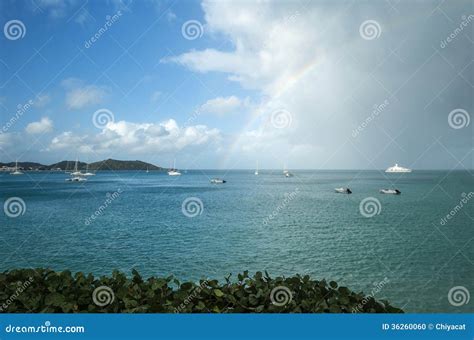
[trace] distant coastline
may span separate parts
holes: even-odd
[[[132,161],[122,160],[108,159],[91,163],[78,162],[78,170],[83,170],[87,169],[91,171],[106,170],[111,170],[115,171],[124,170],[151,170],[165,171],[167,169],[153,164],[137,160]],[[18,169],[25,171],[66,171],[74,169],[75,164],[75,160],[67,161],[67,160],[48,165],[32,162],[18,162]],[[15,167],[15,162],[8,163],[0,163],[0,171],[12,171]]]

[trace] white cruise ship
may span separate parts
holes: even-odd
[[[402,167],[397,164],[396,164],[393,166],[388,168],[385,172],[388,173],[408,173],[412,172],[412,170],[407,168]]]

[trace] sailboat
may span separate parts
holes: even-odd
[[[182,174],[179,171],[178,172],[175,166],[176,160],[174,160],[173,167],[168,171],[168,175],[171,176],[179,176]]]
[[[146,173],[149,173],[149,170],[147,166]]]
[[[287,177],[291,177],[294,175],[292,174],[287,170],[286,164],[285,162],[283,173],[285,176],[285,177],[289,178]]]
[[[18,170],[18,161],[16,161],[15,166],[15,171],[9,174],[14,175],[23,175],[23,173],[22,172]]]
[[[86,167],[86,173],[83,174],[83,176],[95,176],[95,173],[89,172],[88,169],[89,164],[87,164]]]
[[[74,170],[71,174],[71,178],[66,179],[66,181],[73,182],[78,182],[87,181],[87,179],[83,177],[86,175],[84,174],[78,170],[78,160],[76,157],[76,160]]]
[[[257,175],[259,175],[258,165],[258,161],[257,160],[256,166],[256,170],[254,174]]]
[[[78,170],[78,159],[76,158],[74,170],[71,174],[73,176],[82,176],[83,174],[82,172]]]

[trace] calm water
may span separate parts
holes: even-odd
[[[454,286],[464,286],[474,295],[474,225],[474,197],[443,226],[439,221],[460,202],[463,193],[474,191],[473,176],[468,172],[419,171],[409,174],[385,174],[375,171],[295,171],[295,178],[285,178],[280,171],[261,171],[260,176],[254,176],[252,171],[189,171],[179,178],[156,172],[101,172],[84,183],[67,183],[63,173],[28,173],[23,176],[0,175],[0,196],[2,203],[11,196],[21,197],[26,203],[26,214],[15,218],[0,214],[0,271],[21,267],[44,267],[108,274],[115,268],[128,272],[134,267],[145,275],[175,275],[181,279],[196,280],[205,276],[222,279],[229,273],[266,270],[273,275],[309,274],[318,279],[333,279],[353,289],[370,293],[376,284],[387,278],[388,282],[377,295],[410,312],[474,312],[474,296],[468,305],[454,307],[448,301],[448,291]],[[381,203],[381,213],[368,219],[359,212],[359,205],[362,199],[373,196]],[[182,202],[189,197],[198,197],[203,203],[202,214],[191,218],[182,213]],[[399,196],[378,194],[380,188],[391,187],[391,182],[403,193]],[[333,188],[348,185],[355,192],[351,195],[335,194]],[[228,182],[223,185],[210,185],[209,177],[223,176]],[[100,209],[101,214],[87,226],[85,220]]]

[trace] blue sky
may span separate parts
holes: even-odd
[[[180,168],[252,168],[258,159],[263,168],[341,168],[383,169],[396,162],[414,168],[473,169],[473,86],[474,82],[472,5],[469,1],[408,3],[404,2],[359,2],[277,1],[270,2],[232,1],[144,1],[12,0],[1,2],[0,17],[4,32],[0,39],[0,113],[2,129],[0,136],[0,161],[25,160],[49,163],[78,157],[87,162],[106,158],[139,159],[166,166],[176,157]],[[13,20],[21,21],[20,36],[6,30]],[[16,110],[31,101],[20,115]],[[97,122],[97,115],[107,120]]]

